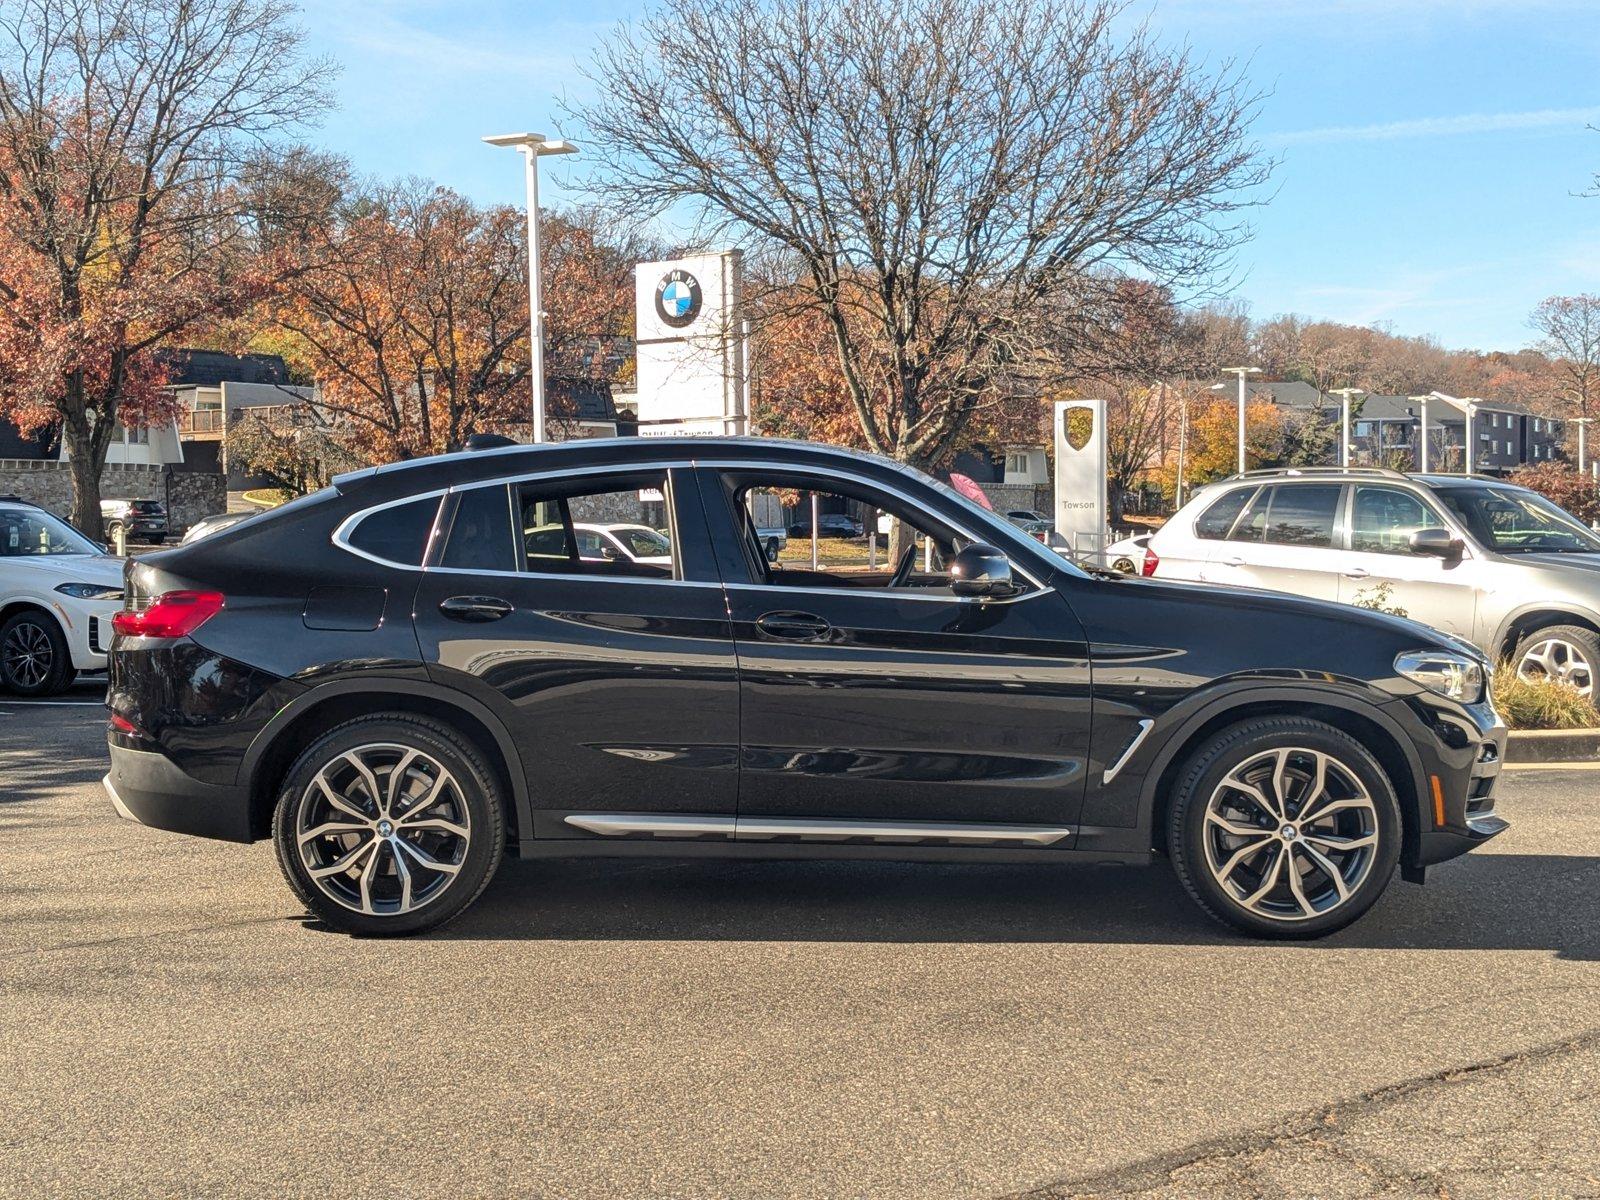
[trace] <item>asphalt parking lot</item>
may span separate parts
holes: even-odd
[[[117,819],[101,793],[103,713],[91,684],[52,704],[0,704],[0,1195],[732,1197],[1268,1196],[1600,1196],[1600,771],[1508,771],[1500,807],[1515,827],[1481,854],[1436,870],[1424,889],[1398,883],[1361,924],[1317,945],[1252,944],[1210,926],[1163,870],[754,863],[508,863],[476,908],[438,936],[406,941],[353,940],[310,925],[279,878],[270,850],[168,836]]]

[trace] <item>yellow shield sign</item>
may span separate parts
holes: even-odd
[[[1089,407],[1067,409],[1064,414],[1065,436],[1068,444],[1074,451],[1081,451],[1087,446],[1093,436],[1094,426],[1094,412]]]

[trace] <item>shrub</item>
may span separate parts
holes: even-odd
[[[1493,690],[1495,706],[1510,729],[1539,730],[1589,728],[1600,726],[1600,714],[1592,702],[1567,684],[1547,678],[1533,679],[1519,677],[1511,663],[1503,663],[1495,672]]]

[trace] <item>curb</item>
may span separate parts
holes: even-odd
[[[1508,732],[1505,759],[1508,765],[1567,762],[1593,762],[1600,759],[1600,727],[1568,730],[1516,730]]]

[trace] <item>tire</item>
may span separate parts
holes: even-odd
[[[273,818],[274,841],[280,866],[289,885],[314,916],[336,929],[356,935],[408,935],[438,928],[470,907],[488,884],[500,862],[505,846],[504,808],[497,778],[477,748],[449,725],[406,713],[381,713],[353,719],[321,735],[301,753],[286,775]],[[389,801],[395,774],[404,764],[400,795]]]
[[[1600,697],[1595,685],[1600,675],[1600,635],[1585,627],[1573,625],[1553,625],[1535,630],[1521,639],[1513,656],[1517,675],[1522,678],[1555,678],[1568,684],[1590,699]]]
[[[1372,755],[1349,735],[1319,721],[1297,717],[1265,717],[1251,720],[1225,730],[1190,758],[1180,772],[1168,816],[1168,847],[1175,872],[1194,901],[1214,919],[1256,937],[1307,940],[1331,933],[1359,919],[1385,891],[1398,861],[1402,837],[1401,815],[1392,782]],[[1287,794],[1288,817],[1275,817],[1281,792]],[[1309,794],[1321,761],[1324,789]],[[1282,870],[1286,862],[1296,864],[1293,876]],[[1310,821],[1299,819],[1310,803]],[[1252,786],[1265,803],[1249,795]]]
[[[151,545],[159,546],[164,543],[166,535],[152,535],[148,540]]]
[[[120,522],[111,522],[105,529],[105,536],[107,541],[114,544],[117,540],[122,531],[123,527]]]
[[[0,626],[0,686],[20,696],[43,697],[57,694],[66,689],[76,676],[68,643],[58,623],[42,611],[29,609],[15,614]]]

